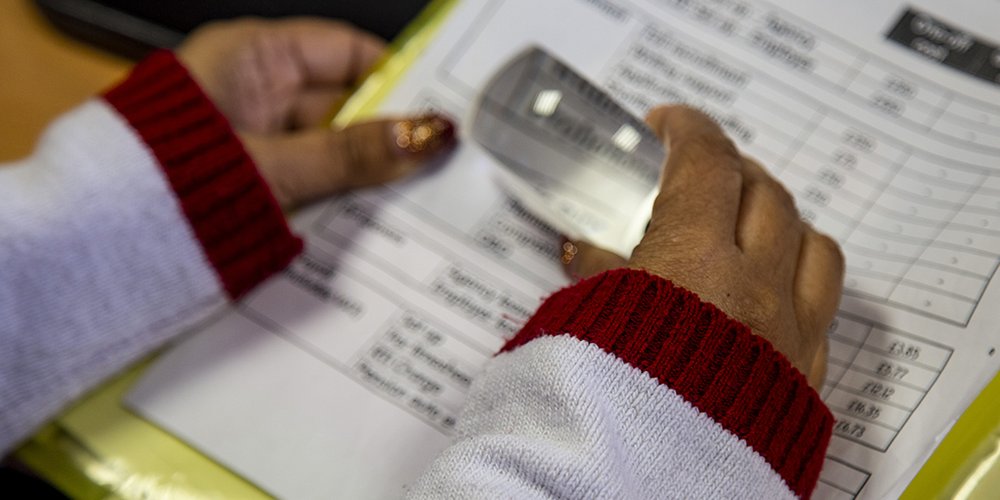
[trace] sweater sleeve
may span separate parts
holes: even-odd
[[[0,167],[0,456],[79,395],[184,330],[188,329],[284,266],[301,250],[301,241],[290,233],[282,212],[230,126],[172,54],[161,51],[137,66],[124,82],[59,119],[45,133],[31,158]]]
[[[815,487],[832,429],[833,417],[801,373],[763,339],[690,292],[642,271],[616,270],[591,278],[554,294],[476,380],[459,422],[457,440],[433,463],[409,493],[414,498],[808,498]]]

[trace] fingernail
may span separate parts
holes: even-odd
[[[419,157],[429,157],[451,149],[457,144],[456,126],[453,121],[443,115],[433,114],[415,118],[402,120],[393,125],[393,130],[396,144],[400,151],[407,155]]]

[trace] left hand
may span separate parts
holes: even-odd
[[[454,124],[437,115],[371,121],[336,130],[323,123],[335,103],[343,99],[381,56],[385,45],[378,38],[343,23],[315,18],[297,18],[280,20],[246,19],[213,23],[195,31],[176,52],[179,59],[236,130],[280,204],[289,209],[316,198],[347,189],[386,182],[414,171],[426,160],[451,149],[455,142]]]

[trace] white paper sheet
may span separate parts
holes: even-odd
[[[639,115],[655,103],[686,101],[713,113],[745,152],[761,160],[796,194],[803,215],[844,244],[848,268],[842,308],[830,333],[832,351],[828,378],[822,394],[838,419],[816,498],[879,498],[899,493],[953,421],[996,372],[1000,291],[994,279],[1000,250],[1000,86],[925,57],[888,37],[909,9],[926,13],[903,23],[916,34],[908,45],[947,62],[979,42],[996,43],[1000,3],[969,0],[919,2],[683,0],[658,1],[548,0],[492,0],[459,5],[439,35],[383,105],[386,111],[440,110],[463,118],[485,78],[508,58],[530,44],[542,45],[591,77]],[[496,165],[481,151],[468,143],[440,167],[399,185],[349,195],[316,207],[294,221],[308,239],[307,254],[218,322],[164,356],[128,398],[134,409],[277,496],[298,498],[380,498],[397,496],[446,442],[472,376],[547,294],[562,285],[557,235],[503,196],[491,177]],[[973,34],[975,39],[946,31],[930,17]],[[976,64],[1000,64],[987,54]]]

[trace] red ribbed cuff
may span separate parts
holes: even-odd
[[[590,278],[559,292],[548,298],[520,332],[502,350],[511,350],[540,336],[568,334],[596,345],[665,384],[749,445],[765,459],[799,497],[808,497],[816,485],[832,431],[833,416],[801,373],[768,342],[712,305],[701,301],[696,295],[661,278],[636,270],[615,270]]]
[[[272,274],[284,268],[302,249],[302,241],[291,233],[279,205],[228,122],[171,52],[162,51],[153,54],[135,67],[125,80],[105,93],[104,97],[134,128],[156,157],[210,263],[217,273],[229,296],[235,300]]]

